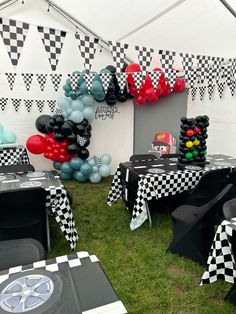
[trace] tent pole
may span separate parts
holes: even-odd
[[[234,17],[236,17],[236,13],[234,9],[229,5],[227,1],[223,0],[220,0],[220,1],[227,9]]]
[[[0,10],[2,10],[14,4],[20,0],[7,0],[0,3]]]

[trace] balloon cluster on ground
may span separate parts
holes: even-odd
[[[209,120],[208,116],[204,115],[202,116],[198,116],[195,118],[190,118],[182,117],[181,122],[180,129],[181,127],[180,135],[179,140],[180,138],[179,149],[180,153],[178,159],[179,163],[188,164],[194,163],[196,164],[205,163],[207,151],[206,140],[208,136],[207,133],[207,128],[209,125]]]
[[[56,162],[53,163],[54,168],[61,171],[60,175],[61,179],[65,180],[74,179],[79,182],[84,182],[89,181],[93,183],[99,183],[103,177],[108,177],[111,173],[110,165],[111,161],[111,156],[107,154],[104,154],[100,157],[96,157],[88,159],[89,160],[84,160],[78,157],[74,157],[68,162],[62,162],[64,163]]]
[[[2,124],[0,124],[0,144],[8,144],[15,143],[16,141],[16,134],[12,131],[6,130]]]
[[[159,80],[157,86],[153,86],[151,78],[149,74],[147,74],[141,85],[139,90],[136,88],[135,81],[131,72],[141,72],[140,64],[131,64],[126,67],[125,72],[128,72],[127,81],[129,85],[129,90],[130,94],[134,96],[135,103],[140,106],[145,104],[147,102],[157,102],[160,96],[168,96],[172,93],[177,93],[182,92],[185,88],[185,84],[184,79],[177,77],[174,84],[172,92],[169,82],[166,79],[164,74],[160,68],[153,69],[153,71],[157,71],[161,72]]]

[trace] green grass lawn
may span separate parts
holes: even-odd
[[[72,207],[79,236],[77,251],[87,251],[96,255],[99,259],[114,288],[130,314],[185,313],[236,313],[236,308],[223,300],[224,296],[232,285],[221,281],[202,287],[198,285],[204,270],[204,268],[187,259],[166,252],[172,238],[171,218],[167,215],[156,212],[152,214],[154,227],[150,229],[147,221],[138,229],[132,232],[129,226],[131,215],[126,209],[122,201],[117,201],[111,208],[106,204],[108,191],[111,184],[112,177],[108,177],[98,184],[85,183],[81,184],[75,181],[65,182],[65,186],[72,192],[74,198]],[[52,219],[51,226],[52,249],[48,258],[71,253],[70,248],[56,224]]]

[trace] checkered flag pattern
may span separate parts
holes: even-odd
[[[56,100],[47,100],[47,103],[49,108],[52,113],[55,111],[56,104]]]
[[[24,147],[7,147],[0,151],[0,166],[6,165],[25,164],[30,164],[29,159],[26,148]]]
[[[208,85],[209,84],[213,84],[214,79],[215,80],[218,81],[219,79],[219,77],[216,77],[216,69],[214,65],[212,64],[210,64],[208,68],[206,74],[205,72],[205,77]]]
[[[62,77],[62,74],[50,74],[51,80],[52,83],[55,91],[57,92],[60,86]]]
[[[28,113],[29,112],[30,112],[32,108],[33,102],[33,100],[24,100],[24,103]]]
[[[38,32],[41,38],[47,54],[52,71],[55,71],[59,60],[66,35],[65,31],[58,30],[50,28],[38,26]]]
[[[185,90],[187,94],[188,95],[189,95],[190,89],[189,87],[186,87]]]
[[[159,50],[160,60],[161,61],[162,69],[164,73],[166,78],[170,79],[170,75],[172,74],[172,68],[174,63],[175,55],[176,57],[176,52],[164,50]]]
[[[32,83],[34,74],[30,73],[22,73],[23,80],[27,91],[29,91]]]
[[[91,72],[89,73],[84,73],[83,75],[86,83],[87,89],[88,87],[88,92],[90,92],[93,82],[95,74]]]
[[[201,280],[200,285],[209,284],[214,282],[218,280],[218,279],[222,279],[227,282],[234,283],[236,282],[236,266],[234,256],[232,249],[232,235],[235,231],[236,225],[236,218],[232,218],[230,221],[224,220],[218,227],[211,247],[209,256],[207,262],[207,269],[204,273]]]
[[[46,207],[50,208],[53,214],[56,221],[60,226],[60,228],[71,248],[73,251],[76,247],[76,245],[78,240],[78,236],[77,231],[75,227],[75,223],[68,199],[66,190],[62,187],[56,187],[52,186],[52,187],[47,188],[48,194],[46,198]]]
[[[233,75],[231,65],[229,62],[228,64],[226,64],[222,65],[222,78],[226,80],[228,86],[229,84],[230,86],[231,81],[233,77]]]
[[[173,71],[169,73],[168,82],[169,82],[171,91],[173,90],[173,88],[175,81],[177,77],[177,72],[175,70],[171,70]]]
[[[198,72],[198,68],[192,68],[190,76],[188,82],[189,82],[189,86],[190,88],[194,87],[198,80],[199,76]]]
[[[95,156],[94,154],[94,158],[96,166],[99,167],[103,164],[102,163],[101,157]]]
[[[78,73],[71,73],[73,74],[68,74],[69,79],[70,81],[71,87],[73,91],[77,91],[79,88],[78,81],[80,77],[80,74]]]
[[[37,80],[41,91],[44,91],[47,79],[47,74],[36,74]]]
[[[7,102],[8,102],[8,98],[2,98],[4,97],[0,98],[0,107],[3,112],[6,108]]]
[[[161,73],[160,71],[153,71],[149,72],[149,75],[151,79],[154,90],[156,91],[157,85],[158,85]]]
[[[153,48],[148,48],[139,46],[135,46],[135,50],[138,52],[138,56],[139,62],[141,69],[141,71],[146,72],[147,72],[150,66],[152,59],[152,57],[154,50]]]
[[[229,58],[229,62],[231,63],[232,74],[234,78],[235,77],[236,71],[236,59],[231,58],[230,60]]]
[[[199,86],[199,91],[200,99],[202,102],[206,91],[206,86]]]
[[[235,91],[236,87],[236,81],[234,80],[233,79],[229,85],[230,90],[231,94],[231,96],[234,96]]]
[[[99,39],[95,37],[91,37],[86,35],[83,35],[76,33],[75,36],[79,43],[79,47],[82,59],[83,59],[84,67],[87,73],[91,70],[92,62],[94,58],[96,51],[97,45],[99,41]]]
[[[190,54],[186,54],[180,53],[180,56],[182,63],[184,71],[184,73],[185,81],[188,82],[191,76],[191,72],[193,67],[193,63],[195,58],[195,56]]]
[[[224,87],[225,89],[225,83],[227,82],[219,82],[217,85],[217,87],[220,99],[223,97]]]
[[[14,85],[16,76],[18,74],[14,73],[5,73],[5,75],[6,75],[10,90],[13,90]]]
[[[18,112],[19,108],[21,104],[21,99],[13,99],[12,97],[11,102],[12,100],[12,104],[16,112]]]
[[[116,73],[121,73],[125,63],[125,60],[126,52],[128,48],[128,44],[112,41],[108,41],[109,46],[112,54],[116,69]]]
[[[119,167],[118,167],[112,181],[111,187],[108,194],[108,198],[107,202],[110,207],[116,200],[117,200],[122,197],[122,186],[121,175],[121,171]],[[94,156],[95,161],[96,163],[96,160]]]
[[[212,57],[212,64],[214,71],[213,78],[217,80],[215,81],[218,82],[219,78],[220,80],[222,69],[222,65],[224,61],[224,58],[218,57]],[[210,79],[208,80],[212,82],[214,80],[210,80]]]
[[[191,93],[192,101],[195,101],[196,96],[198,87],[194,87],[192,88],[191,89]]]
[[[133,72],[132,75],[133,78],[135,83],[136,89],[139,91],[141,85],[145,78],[146,73],[144,72]]]
[[[88,139],[85,137],[78,136],[77,138],[78,142],[81,147],[82,147],[86,146],[84,145],[88,143]]]
[[[205,79],[205,73],[207,73],[209,65],[209,64],[212,59],[210,56],[198,55],[197,58],[197,66],[199,70],[199,73],[198,71],[200,78],[200,79],[199,83],[203,84]]]
[[[106,72],[102,72],[104,73],[100,73],[100,77],[103,85],[104,91],[106,94],[109,87],[112,75],[113,74]]]
[[[215,88],[215,84],[211,85],[208,85],[207,87],[209,100],[212,100]]]
[[[60,115],[64,114],[63,113],[63,110],[59,109],[61,108],[56,108],[55,113],[55,114]]]
[[[9,56],[11,60],[13,66],[17,66],[24,44],[29,28],[29,24],[18,21],[5,18],[0,18],[0,33],[2,37]]]
[[[40,113],[42,112],[44,107],[45,101],[43,100],[34,100],[36,101],[36,105]]]
[[[120,91],[122,94],[124,90],[126,85],[126,81],[127,73],[123,72],[119,73],[116,74],[116,75],[119,87],[120,87]]]

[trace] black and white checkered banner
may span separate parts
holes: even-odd
[[[236,77],[236,58],[230,58],[229,61],[231,64],[231,68],[234,79],[235,77],[236,79],[235,75]]]
[[[22,73],[23,80],[27,91],[29,91],[32,83],[34,74],[30,73]]]
[[[5,18],[0,18],[0,33],[2,37],[9,56],[11,60],[13,66],[17,66],[22,50],[24,46],[25,39],[29,29],[29,24],[22,22]]]
[[[18,112],[19,108],[21,104],[21,99],[15,99],[11,98],[12,104],[13,106],[15,111]]]
[[[139,62],[141,69],[141,71],[146,72],[148,71],[152,60],[152,57],[154,50],[153,48],[148,48],[139,46],[135,46],[135,50],[138,52],[138,56]]]
[[[83,59],[84,67],[87,73],[91,70],[92,62],[96,53],[96,50],[99,39],[95,37],[91,37],[86,35],[83,35],[76,33],[75,36],[79,43],[79,47],[82,59]]]
[[[218,57],[212,57],[212,61],[211,62],[213,69],[212,74],[210,70],[209,73],[208,83],[209,82],[211,82],[212,83],[215,78],[216,82],[217,84],[219,80],[220,79],[222,70],[222,66],[224,62],[224,58]]]
[[[136,88],[139,92],[139,90],[141,86],[143,81],[144,81],[146,74],[145,72],[133,72],[132,75],[133,78],[135,83]]]
[[[126,79],[128,74],[126,72],[122,72],[120,73],[116,73],[116,75],[119,87],[120,87],[120,91],[122,94],[124,90],[126,85]]]
[[[226,82],[218,82],[217,87],[217,89],[219,94],[220,100],[223,96],[223,94]]]
[[[33,103],[33,100],[31,99],[29,100],[24,100],[24,102],[27,112],[31,112],[32,107]]]
[[[77,91],[79,88],[78,81],[80,77],[80,74],[78,73],[71,73],[73,74],[68,74],[68,75],[70,82],[71,87],[73,91]]]
[[[182,62],[182,65],[184,70],[184,74],[185,82],[187,82],[189,81],[192,74],[193,63],[195,58],[195,56],[191,54],[188,54],[180,53],[180,57]]]
[[[36,101],[36,105],[40,113],[42,112],[44,107],[45,101],[43,100],[34,100]]]
[[[230,85],[232,78],[233,80],[233,75],[231,65],[230,63],[226,63],[228,64],[224,64],[223,63],[222,68],[221,78],[225,79],[228,86]]]
[[[6,75],[10,90],[13,90],[14,85],[16,77],[17,74],[15,73],[5,73],[5,75]]]
[[[212,100],[215,88],[215,84],[211,84],[213,85],[208,85],[207,87],[209,100]]]
[[[189,95],[190,89],[189,87],[186,87],[185,90],[187,94],[188,95]]]
[[[2,98],[4,97],[0,98],[0,107],[3,112],[6,108],[6,106],[8,102],[8,98]]]
[[[198,55],[197,56],[197,65],[199,77],[199,82],[197,83],[203,84],[205,79],[205,76],[208,71],[210,60],[211,62],[211,58],[210,56]]]
[[[191,93],[192,101],[195,101],[196,96],[198,87],[192,87],[191,89]]]
[[[41,91],[44,91],[47,79],[47,74],[36,74],[37,80]]]
[[[55,71],[60,57],[64,42],[66,36],[66,32],[64,31],[59,30],[51,28],[44,27],[38,26],[37,28],[41,38],[47,54],[52,71]]]
[[[159,71],[151,71],[150,70],[149,75],[151,79],[154,90],[155,91],[156,91],[157,85],[158,85],[161,74],[161,72]]]
[[[100,73],[100,77],[103,85],[104,91],[106,94],[109,87],[112,76],[113,75],[109,72],[102,72],[104,73]]]
[[[126,52],[128,48],[128,44],[112,41],[108,41],[109,46],[112,54],[116,69],[116,73],[121,73],[125,63]]]
[[[52,113],[55,111],[56,104],[56,100],[47,100],[47,103],[49,108]]]
[[[173,90],[173,86],[176,79],[177,75],[176,71],[173,71],[173,66],[176,54],[176,52],[164,50],[159,50],[160,59],[162,67],[163,73],[164,71],[165,76],[169,81],[171,90]]]
[[[62,74],[58,74],[54,73],[56,74],[50,74],[51,80],[52,83],[55,91],[57,92],[60,86],[62,77]]]
[[[230,90],[231,96],[234,96],[236,87],[236,80],[232,80],[229,86]]]
[[[200,99],[202,102],[206,91],[206,86],[199,86],[199,91]]]
[[[197,82],[199,77],[198,74],[199,76],[198,72],[198,68],[192,68],[190,77],[189,78],[189,82],[188,80],[189,84],[189,87],[192,88],[196,85]]]
[[[88,91],[89,92],[90,92],[93,82],[95,75],[95,73],[90,72],[88,73],[84,73],[83,76],[85,80]]]
[[[213,64],[210,64],[208,68],[206,73],[205,74],[206,81],[208,85],[210,85],[214,83],[214,81],[218,81],[219,80],[219,76],[217,79],[216,76],[216,71],[218,71]]]

